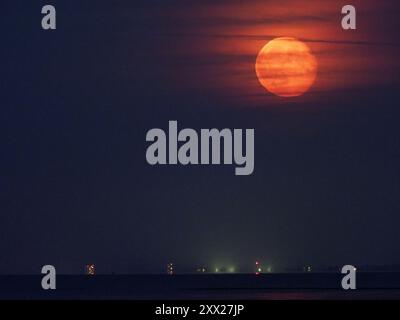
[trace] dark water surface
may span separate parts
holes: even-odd
[[[204,299],[271,300],[347,299],[400,299],[400,273],[357,273],[357,290],[344,291],[341,287],[341,280],[343,275],[331,273],[293,273],[291,274],[266,274],[257,276],[249,274],[203,275],[107,275],[85,276],[61,275],[57,276],[57,289],[44,291],[41,287],[41,276],[0,276],[0,299],[136,299],[140,300],[169,299]]]

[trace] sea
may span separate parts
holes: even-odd
[[[252,274],[193,274],[157,275],[58,275],[56,279],[56,290],[43,290],[41,285],[42,275],[0,275],[0,300],[7,300],[161,300],[289,300],[400,300],[400,273],[386,272],[357,273],[355,290],[343,290],[341,284],[343,275],[339,273],[272,273],[256,275]]]

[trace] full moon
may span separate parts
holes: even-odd
[[[257,57],[255,68],[258,79],[262,86],[266,88],[269,92],[281,97],[294,97],[302,95],[308,91],[314,83],[317,75],[317,62],[309,47],[304,43],[294,38],[286,37],[280,37],[272,40],[265,45],[260,51]]]

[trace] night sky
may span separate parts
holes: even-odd
[[[400,265],[400,91],[400,4],[396,1],[352,1],[357,10],[357,31],[344,31],[341,27],[341,8],[347,1],[246,0],[194,1],[23,1],[0,3],[0,76],[0,273],[39,273],[42,265],[51,263],[62,273],[82,273],[85,263],[95,263],[99,273],[164,272],[167,263],[171,261],[183,272],[204,265],[210,268],[234,266],[238,270],[251,271],[256,258],[274,269],[307,265]],[[177,120],[179,128],[255,128],[255,172],[249,176],[235,176],[232,165],[199,166],[149,166],[146,161],[146,132],[153,128],[168,129],[168,120]],[[305,41],[316,56],[319,65],[316,83],[304,96],[293,98],[280,98],[269,93],[259,84],[254,71],[254,63],[260,49],[270,40],[280,36],[291,36]],[[57,31],[41,30],[41,7],[51,3],[57,8]]]

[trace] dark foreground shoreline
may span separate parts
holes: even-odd
[[[63,299],[71,300],[80,299],[154,300],[218,300],[304,300],[371,299],[393,299],[400,300],[400,273],[371,273],[357,273],[357,290],[346,291],[341,288],[341,280],[343,275],[339,273],[307,273],[265,274],[257,276],[252,274],[233,274],[175,275],[171,276],[163,275],[99,275],[93,276],[71,275],[57,275],[57,289],[44,291],[41,287],[42,275],[6,276],[0,276],[0,299]]]

